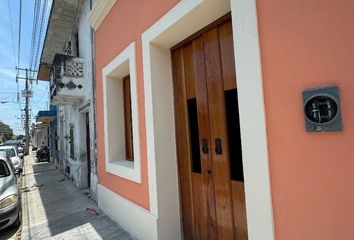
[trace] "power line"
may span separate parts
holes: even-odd
[[[36,53],[34,63],[34,69],[37,69],[39,57],[40,47],[40,43],[41,43],[44,30],[45,18],[47,10],[48,2],[49,1],[44,1],[44,3],[41,10],[40,20],[39,31],[38,38],[38,42],[36,48]],[[33,75],[31,76],[34,76],[34,72]]]
[[[21,65],[20,64],[20,59],[21,43],[21,27],[22,23],[21,25],[22,19],[22,0],[20,0],[20,5],[19,20],[19,32],[18,47],[18,57],[17,66]]]
[[[44,29],[46,22],[47,12],[49,1],[45,0],[36,0],[35,3],[33,11],[34,13],[32,37],[32,41],[30,53],[30,69],[37,69],[39,64],[39,58],[41,45],[43,41],[43,34],[45,29]],[[34,78],[35,72],[31,72],[30,75],[31,78]]]
[[[33,102],[39,103],[44,97],[48,92],[47,93],[48,89],[49,84],[48,84],[43,92],[42,96],[36,101]]]
[[[11,35],[12,39],[12,43],[14,58],[14,63],[16,66],[16,55],[14,41],[15,43],[14,39],[12,20],[11,13],[10,4],[9,0],[7,1],[8,5],[9,15],[10,23]]]
[[[33,64],[34,60],[33,57],[36,41],[37,31],[38,25],[39,13],[40,7],[39,0],[37,0],[35,1],[34,10],[34,14],[32,32],[32,39],[30,55],[30,68],[33,68]]]
[[[9,93],[13,94],[11,93],[15,94],[18,92],[14,91],[1,91],[0,89],[0,93],[6,93],[4,94],[8,93],[11,94]]]

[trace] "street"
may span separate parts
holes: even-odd
[[[99,210],[95,202],[90,199],[85,193],[74,186],[71,181],[58,171],[53,164],[46,162],[37,163],[31,153],[24,160],[22,180],[22,229],[21,238],[18,237],[20,231],[16,234],[17,229],[11,228],[4,230],[0,235],[0,239],[67,239],[118,239],[127,240],[132,238]]]

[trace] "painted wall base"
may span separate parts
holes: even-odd
[[[158,239],[157,228],[157,218],[145,209],[131,202],[114,192],[110,190],[102,185],[98,184],[98,204],[99,208],[103,210],[109,217],[117,223],[126,231],[134,237],[138,239],[145,240],[153,240]]]
[[[98,202],[98,176],[95,174],[91,173],[91,197],[94,201]]]

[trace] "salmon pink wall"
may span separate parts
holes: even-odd
[[[265,96],[266,116],[269,151],[272,197],[273,202],[276,239],[297,240],[313,240],[354,239],[354,97],[354,0],[299,0],[293,1],[269,0],[257,2],[262,64]],[[304,121],[302,93],[303,89],[336,83],[340,89],[342,106],[343,132],[306,133]]]
[[[147,175],[146,134],[144,108],[144,91],[142,59],[141,34],[179,2],[179,0],[152,0],[148,1],[128,0],[118,0],[95,33],[96,68],[97,110],[97,137],[98,165],[99,183],[145,208],[149,210],[148,179]],[[103,90],[102,79],[102,68],[106,65],[133,41],[136,41],[136,61],[138,89],[138,101],[140,136],[142,183],[140,184],[115,176],[105,171],[104,138]]]

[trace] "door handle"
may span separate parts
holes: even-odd
[[[202,151],[204,154],[208,154],[208,143],[207,139],[203,138],[205,139],[202,139]]]
[[[216,138],[215,141],[215,153],[218,155],[222,155],[222,142],[220,138]]]

